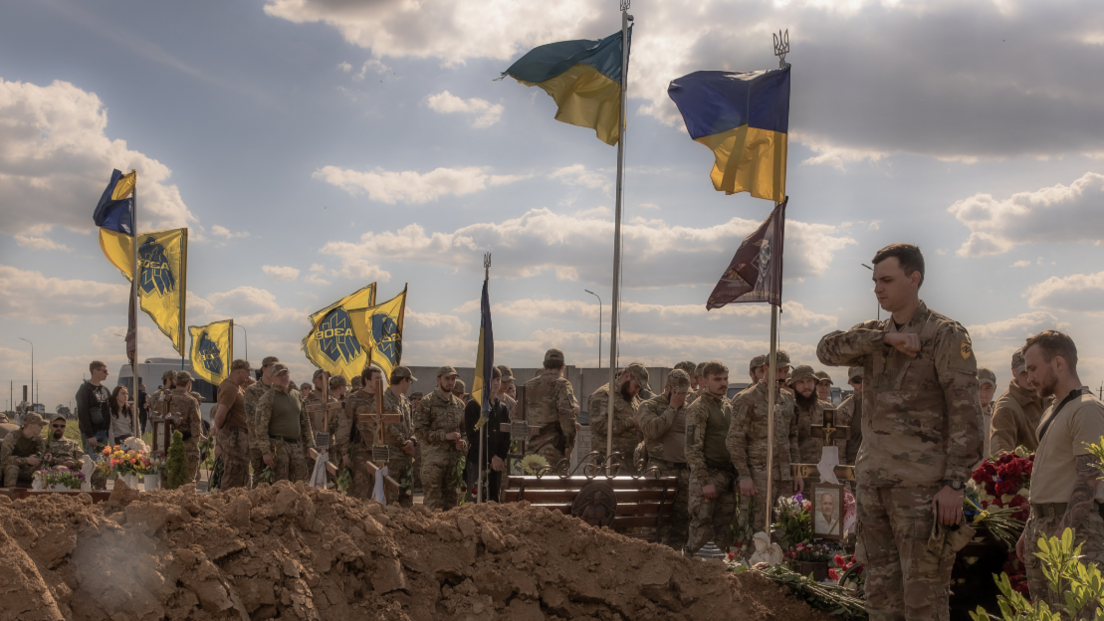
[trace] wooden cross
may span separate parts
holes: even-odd
[[[824,409],[821,425],[811,425],[811,434],[815,437],[822,438],[824,447],[833,446],[834,439],[845,439],[849,438],[850,427],[835,425],[836,409]],[[805,479],[819,479],[820,475],[817,464],[802,464],[796,463],[791,465],[791,472],[793,476]],[[837,480],[855,480],[854,466],[838,465],[834,469]]]
[[[386,424],[402,424],[402,414],[384,414],[383,408],[384,386],[382,378],[376,381],[376,392],[375,397],[376,413],[359,414],[356,422],[377,422],[377,435],[372,450],[372,461],[381,467],[390,460],[392,447],[386,444],[384,426]]]
[[[321,403],[306,405],[306,412],[314,423],[315,415],[321,413],[323,422],[321,429],[314,429],[316,448],[321,451],[328,450],[331,444],[330,429],[331,416],[342,410],[343,404],[339,402],[330,403],[329,384],[330,373],[323,371],[322,377],[323,381]]]

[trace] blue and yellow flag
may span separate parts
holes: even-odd
[[[618,32],[599,41],[587,40],[576,40],[553,43],[537,47],[523,56],[503,73],[528,86],[538,86],[547,92],[559,106],[555,119],[566,123],[595,129],[597,137],[608,144],[615,145],[619,141],[621,127],[622,33]]]
[[[481,320],[475,367],[475,375],[471,392],[472,399],[481,404],[482,416],[476,425],[477,429],[481,428],[486,420],[494,396],[491,389],[493,379],[494,357],[494,345],[488,287],[488,280],[484,280],[481,302]]]
[[[133,213],[133,200],[132,196],[136,181],[136,172],[132,170],[129,174],[124,175],[121,171],[114,169],[107,187],[101,197],[94,212],[94,221],[96,225],[118,233],[133,236],[134,232]]]
[[[142,308],[172,343],[174,348],[183,356],[185,351],[184,340],[185,324],[187,248],[188,228],[140,234],[137,256],[139,269],[138,292]],[[105,255],[114,266],[118,268],[129,281],[133,278],[132,260],[133,237],[101,226],[100,233],[100,245]]]
[[[233,319],[211,323],[205,326],[189,326],[191,337],[191,352],[190,361],[195,372],[201,377],[216,387],[228,378],[233,360]]]
[[[672,81],[668,89],[669,95],[679,108],[692,139],[705,145],[715,153],[715,164],[711,176],[715,189],[730,194],[747,191],[754,197],[783,202],[785,195],[788,120],[790,93],[790,69],[784,69],[739,73],[712,71],[699,71]]]
[[[392,370],[401,364],[402,338],[407,290],[406,286],[398,296],[355,315],[354,320],[358,336],[368,350],[368,362],[380,368],[383,372],[386,385],[390,378]]]
[[[367,286],[313,314],[309,318],[312,327],[310,333],[302,340],[302,348],[309,360],[317,366],[333,375],[340,375],[348,379],[360,374],[368,363],[368,354],[363,341],[359,339],[354,329],[355,319],[375,304],[376,283]]]

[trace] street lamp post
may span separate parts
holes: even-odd
[[[602,319],[602,302],[600,296],[589,290],[583,290],[599,299],[599,318],[598,341],[598,361],[599,369],[601,369],[602,350],[601,341]]]
[[[22,337],[18,337],[19,339],[29,343],[31,346],[31,405],[32,412],[34,409],[34,402],[36,401],[34,391],[34,347],[33,342],[27,339]]]
[[[248,351],[248,335],[247,331],[245,327],[235,322],[234,325],[235,328],[241,328],[245,334],[245,360],[247,361],[249,360]]]

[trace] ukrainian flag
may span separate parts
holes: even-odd
[[[136,171],[132,170],[129,174],[124,175],[121,171],[114,169],[107,187],[101,197],[94,212],[94,221],[96,225],[121,234],[133,236],[134,232],[133,219],[133,200],[132,196],[136,181]]]
[[[692,139],[709,147],[714,153],[716,162],[710,175],[715,189],[730,194],[747,191],[754,197],[783,202],[785,195],[788,120],[790,92],[790,72],[788,68],[742,73],[699,71],[672,81],[667,92],[679,108]]]
[[[365,346],[368,351],[368,362],[382,369],[386,385],[390,378],[392,370],[401,364],[402,339],[407,291],[406,286],[399,295],[392,299],[357,313],[353,317],[353,324],[359,339]]]
[[[615,145],[619,139],[621,126],[622,66],[622,32],[617,33],[599,41],[577,40],[547,44],[533,49],[517,61],[503,73],[528,86],[538,86],[547,92],[559,106],[555,119],[566,123],[595,129],[597,137],[608,144]]]
[[[365,342],[359,339],[354,327],[357,316],[375,304],[376,283],[372,283],[313,314],[309,318],[312,327],[310,333],[302,340],[302,348],[309,360],[315,365],[331,374],[350,378],[361,373],[368,363],[368,353],[364,346]]]
[[[475,375],[471,393],[472,399],[480,403],[483,414],[476,426],[477,429],[481,428],[485,421],[494,396],[491,389],[493,379],[494,357],[494,346],[488,288],[488,281],[484,280],[481,302],[481,321],[475,368]]]
[[[191,354],[190,359],[193,368],[198,375],[216,387],[228,378],[233,358],[233,319],[210,323],[205,326],[189,326],[191,337]]]

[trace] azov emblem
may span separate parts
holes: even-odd
[[[141,244],[138,250],[138,261],[141,272],[140,286],[146,295],[155,292],[159,295],[163,296],[175,289],[175,278],[170,268],[168,259],[163,245],[157,243],[154,237],[150,236]]]
[[[201,334],[198,346],[200,359],[204,368],[213,375],[222,375],[223,369],[223,363],[220,349],[217,344],[208,337],[208,333],[206,331]]]
[[[401,339],[396,322],[389,316],[384,314],[372,315],[372,327],[373,339],[376,344],[376,350],[385,356],[391,367],[397,366],[401,353]]]
[[[361,355],[362,351],[353,331],[350,318],[343,309],[338,308],[329,312],[326,317],[319,325],[315,334],[320,350],[334,362],[343,361],[347,363],[352,361]]]

